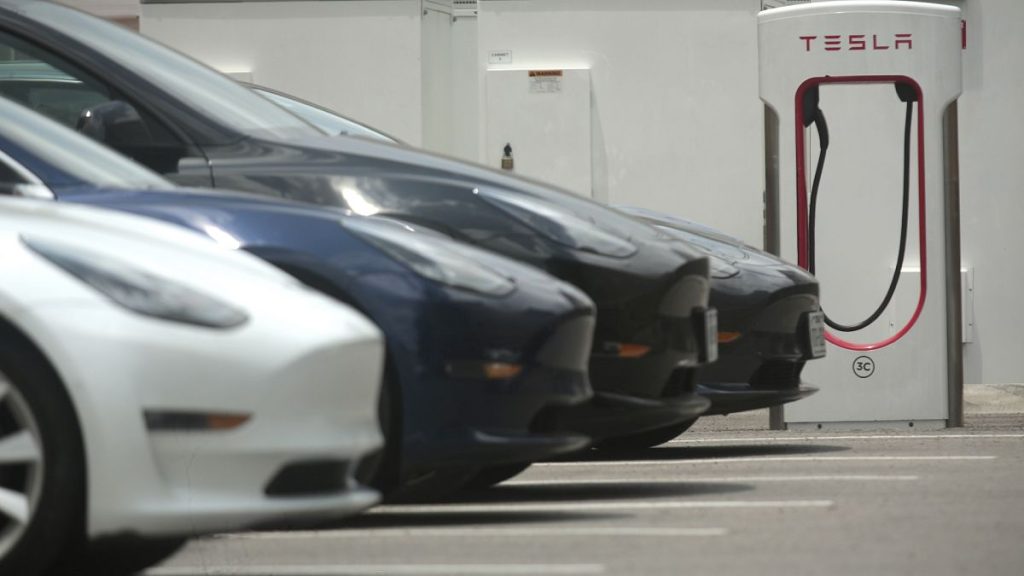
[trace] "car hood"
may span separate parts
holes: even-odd
[[[817,294],[818,288],[817,280],[809,272],[778,257],[746,244],[741,240],[718,230],[680,218],[649,210],[631,207],[616,207],[622,212],[641,219],[686,242],[707,255],[711,261],[712,279],[712,303],[720,308],[736,307],[748,307],[752,301],[761,302],[794,293],[809,292]]]
[[[225,247],[261,253],[265,250],[281,249],[318,256],[323,265],[333,266],[335,250],[354,251],[356,246],[367,246],[365,237],[358,235],[342,224],[343,220],[358,218],[364,227],[392,230],[397,226],[412,229],[385,218],[359,218],[342,209],[315,207],[299,203],[256,197],[250,194],[230,191],[188,188],[133,190],[79,186],[58,190],[57,197],[61,200],[130,211],[177,224],[205,235]],[[461,244],[428,230],[416,230],[418,242],[429,250],[446,250],[451,258],[459,258],[501,273],[514,281],[517,286],[545,287],[544,291],[555,290],[575,306],[588,309],[594,307],[588,297],[572,285],[555,279],[534,268],[486,251]],[[394,259],[375,248],[371,248],[378,258]],[[194,234],[181,232],[190,238]],[[269,268],[259,262],[261,269]]]

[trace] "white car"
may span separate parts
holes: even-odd
[[[192,233],[153,221],[94,209],[23,198],[0,198],[0,575],[31,576],[55,561],[71,563],[77,575],[93,564],[105,575],[128,573],[173,551],[180,538],[267,522],[323,519],[356,513],[378,502],[379,493],[356,484],[353,474],[359,460],[383,446],[376,412],[384,357],[381,333],[364,316],[311,290],[254,257],[231,251]],[[125,534],[163,540],[109,546]]]

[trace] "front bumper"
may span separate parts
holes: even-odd
[[[598,307],[598,321],[590,363],[591,378],[595,391],[618,395],[654,399],[664,397],[675,370],[696,368],[715,361],[718,355],[717,333],[717,312],[708,306],[710,287],[707,277],[707,260],[689,263],[681,275],[664,291],[613,306]],[[630,355],[623,344],[646,347],[646,353]]]
[[[457,434],[449,434],[443,443],[435,444],[432,465],[435,469],[470,467],[485,467],[537,461],[582,450],[590,445],[591,441],[588,436],[571,431],[547,433],[528,431],[466,429]]]
[[[231,331],[208,330],[140,317],[104,303],[46,306],[34,311],[35,333],[71,393],[82,426],[87,464],[87,532],[91,538],[131,534],[150,537],[189,536],[277,521],[310,521],[352,514],[378,502],[378,493],[358,486],[352,476],[357,461],[383,444],[375,411],[384,352],[377,330],[363,318],[322,298],[301,298],[276,311],[251,308],[250,322]],[[236,428],[224,431],[151,428],[144,413],[245,413],[250,419]],[[325,485],[323,478],[311,479],[308,492],[298,488],[284,494],[270,494],[270,486],[279,476],[304,465],[320,465],[346,471]]]
[[[726,309],[722,310],[721,331],[741,334],[738,340],[720,346],[721,358],[719,362],[701,369],[698,374],[698,393],[709,398],[713,403],[707,414],[725,414],[780,405],[798,400],[814,393],[818,390],[802,381],[801,374],[805,362],[814,359],[814,352],[809,315],[818,311],[818,300],[815,292],[792,294],[778,299],[751,314]]]
[[[546,424],[551,415],[587,402],[593,395],[585,372],[532,366],[522,375],[508,382],[440,381],[435,389],[452,389],[451,402],[440,405],[436,396],[433,400],[438,410],[413,410],[406,413],[418,429],[432,432],[409,434],[404,437],[403,477],[410,478],[439,469],[455,467],[483,467],[541,460],[583,449],[591,443],[589,437],[574,430],[556,429]],[[447,426],[431,428],[438,422],[449,422]]]
[[[705,415],[721,415],[776,406],[796,401],[811,395],[818,391],[817,387],[801,384],[790,388],[776,389],[756,389],[746,383],[709,383],[698,385],[696,392],[710,401],[710,407]]]
[[[696,418],[705,413],[711,404],[708,399],[694,394],[684,394],[673,397],[653,399],[602,392],[598,392],[592,401],[574,408],[562,410],[549,415],[550,421],[548,425],[555,429],[571,430],[586,434],[596,442],[620,436],[627,436],[670,426]]]
[[[444,468],[475,468],[540,460],[582,449],[589,444],[589,438],[575,431],[557,430],[544,426],[548,413],[572,407],[588,401],[593,395],[586,369],[587,355],[591,347],[594,319],[592,311],[573,311],[547,326],[539,326],[536,340],[522,359],[522,372],[513,378],[489,380],[481,377],[461,377],[451,372],[449,363],[445,374],[437,374],[431,379],[420,379],[416,385],[404,388],[403,393],[413,395],[403,399],[404,419],[408,424],[403,435],[401,477],[410,478]]]

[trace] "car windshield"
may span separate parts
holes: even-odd
[[[251,136],[274,136],[288,138],[322,134],[318,129],[248,90],[229,78],[179,53],[122,27],[57,4],[45,2],[33,2],[18,7],[24,14],[89,46],[172,95],[236,131]]]
[[[43,116],[0,97],[0,118],[3,122],[0,138],[24,150],[44,163],[54,166],[75,180],[89,183],[100,187],[139,188],[159,187],[171,189],[174,185],[153,172],[99,144]],[[68,183],[50,180],[44,183],[51,186]]]
[[[397,140],[373,129],[319,107],[282,94],[254,87],[255,92],[331,135],[345,135],[363,137],[397,144]]]

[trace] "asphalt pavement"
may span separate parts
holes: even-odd
[[[146,572],[152,576],[233,575],[257,576],[606,574],[637,575],[713,574],[738,576],[788,574],[875,575],[1024,575],[1024,410],[1006,409],[1024,388],[1011,388],[1008,396],[979,400],[968,393],[966,427],[936,432],[835,432],[808,434],[767,430],[767,415],[762,412],[703,419],[694,429],[665,445],[619,458],[593,453],[572,460],[542,463],[495,489],[464,494],[440,504],[381,506],[362,516],[317,530],[262,532],[214,536],[193,541],[162,565]]]

